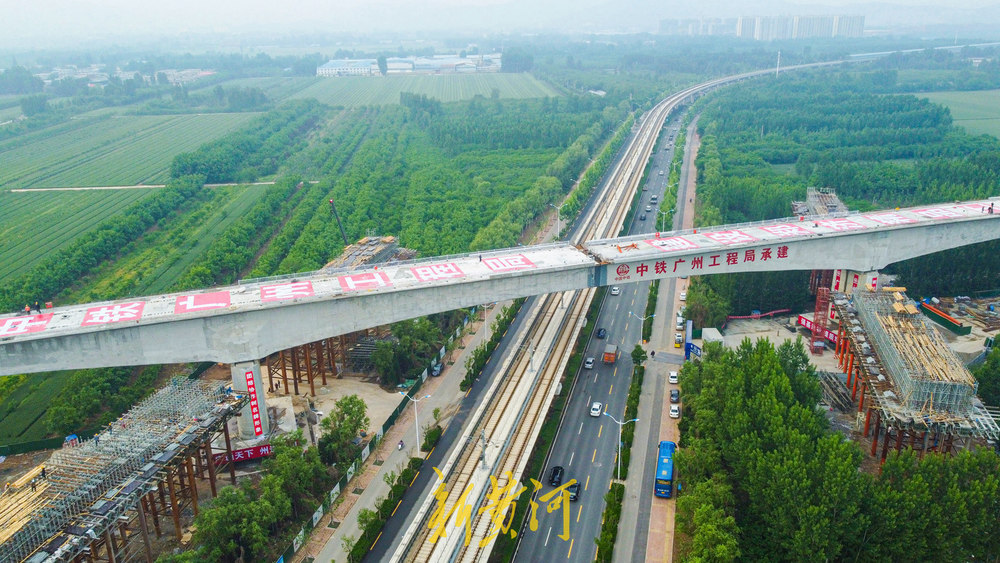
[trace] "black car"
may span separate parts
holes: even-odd
[[[607,334],[607,330],[604,328],[598,328],[598,329],[595,336],[599,339],[603,339],[606,338]]]
[[[671,389],[670,394],[670,402],[673,403],[678,403],[679,401],[679,390],[675,389]]]
[[[558,486],[562,483],[564,472],[564,468],[561,466],[554,466],[551,471],[549,481],[550,485],[554,486]]]
[[[580,487],[579,481],[569,486],[567,490],[569,493],[569,497],[570,501],[576,501],[579,499]]]
[[[641,221],[645,221],[646,220],[646,216],[645,214],[641,214],[639,217],[640,222]]]

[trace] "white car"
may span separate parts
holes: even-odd
[[[617,286],[612,286],[610,292],[612,296],[616,296],[620,295],[620,288]]]
[[[679,293],[679,298],[681,301],[685,301],[686,299],[686,293],[687,292],[683,291]]]
[[[593,368],[595,364],[595,358],[593,357],[587,357],[584,362],[583,367],[586,369],[593,369]]]
[[[676,371],[670,371],[668,377],[668,382],[671,384],[677,384],[679,380],[678,377],[678,372]]]
[[[675,419],[680,417],[680,409],[678,405],[674,404],[670,406],[669,414],[670,418],[675,418]]]
[[[602,406],[603,406],[601,402],[593,402],[590,408],[590,416],[595,417],[601,416],[602,410]]]

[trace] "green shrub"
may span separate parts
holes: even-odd
[[[443,430],[438,424],[425,431],[425,438],[422,447],[423,450],[430,451],[437,443],[440,440]]]

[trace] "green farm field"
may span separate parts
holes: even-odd
[[[67,246],[76,238],[150,193],[150,189],[127,189],[121,190],[55,191],[20,192],[0,191],[0,281],[14,278],[32,268],[36,261]]]
[[[383,77],[356,77],[316,78],[312,84],[293,93],[291,98],[314,98],[323,103],[335,106],[351,107],[365,105],[399,104],[400,92],[407,92],[426,95],[444,102],[467,100],[479,95],[489,98],[494,88],[498,90],[502,99],[530,98],[558,96],[558,92],[547,84],[526,73],[485,73],[464,75],[394,75]]]
[[[83,288],[63,297],[72,302],[83,302],[103,299],[108,295],[138,294],[147,295],[169,291],[186,269],[202,256],[207,247],[231,224],[242,217],[253,204],[263,196],[269,186],[253,185],[249,186],[222,186],[206,190],[202,199],[147,233],[140,239],[128,245],[119,259],[105,263],[86,279]]]
[[[923,94],[923,97],[933,102],[948,107],[951,112],[955,125],[963,127],[969,132],[975,134],[987,134],[1000,138],[1000,90],[989,90],[985,91],[954,91]]]
[[[43,439],[47,434],[43,417],[51,402],[63,388],[75,372],[71,371],[64,371],[32,376],[25,382],[12,391],[9,396],[0,401],[0,444],[8,444]]]
[[[169,116],[108,116],[72,121],[0,143],[0,160],[5,164],[0,170],[0,190],[22,188],[132,185],[165,182],[174,156],[182,152],[190,151],[235,129],[258,114],[249,113]]]

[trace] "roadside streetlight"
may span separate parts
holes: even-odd
[[[668,211],[657,211],[660,215],[660,232],[664,231],[663,216],[672,214],[674,212],[674,208],[672,208]]]
[[[618,426],[618,445],[617,470],[616,479],[620,480],[621,451],[621,437],[622,427],[626,424],[633,422],[638,422],[638,418],[625,421],[619,421],[612,415],[606,412],[602,413],[613,420]]]
[[[417,403],[432,396],[428,394],[418,399],[411,397],[400,390],[399,394],[412,401],[414,406],[415,426],[415,430],[417,443],[416,444],[418,455],[421,449],[420,438],[420,430],[418,418]]]
[[[635,317],[640,320],[640,341],[645,342],[642,332],[643,330],[645,320],[654,318],[656,315],[655,313],[651,315],[643,317],[638,315],[631,311],[628,311],[630,315]],[[624,341],[623,344],[624,347]]]
[[[557,212],[556,216],[557,222],[557,231],[555,236],[555,240],[559,240],[561,235],[560,222],[561,209],[568,203],[564,203],[558,206],[550,203],[549,206],[555,208]]]

